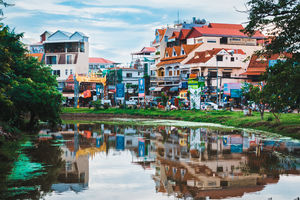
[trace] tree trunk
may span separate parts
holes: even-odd
[[[272,113],[274,116],[277,122],[280,123],[279,115],[281,114],[276,115],[275,112],[272,112]]]
[[[261,121],[262,120],[264,119],[264,111],[265,109],[263,104],[260,108]]]
[[[36,119],[36,116],[34,112],[30,112],[30,120],[28,126],[29,129],[32,129],[34,127]]]

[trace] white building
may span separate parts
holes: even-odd
[[[76,74],[74,73],[83,74],[87,74],[89,69],[89,48],[88,37],[82,33],[78,32],[70,33],[59,30],[47,37],[43,43],[44,47],[45,55],[45,63],[50,66],[53,70],[53,74],[57,75],[57,79],[59,83],[59,89],[63,89],[65,80],[69,77],[70,74]]]

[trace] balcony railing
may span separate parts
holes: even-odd
[[[180,76],[174,76],[170,77],[156,77],[156,80],[159,81],[168,81],[166,82],[173,81],[179,81],[180,80]]]

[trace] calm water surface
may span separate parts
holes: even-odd
[[[293,200],[300,196],[300,143],[287,138],[268,138],[249,132],[237,130],[219,130],[212,128],[196,128],[164,126],[140,126],[89,124],[64,124],[59,131],[43,130],[36,136],[28,137],[16,151],[17,161],[13,163],[9,169],[4,168],[6,160],[0,161],[1,179],[1,198],[6,199],[124,199],[249,199],[289,199]]]

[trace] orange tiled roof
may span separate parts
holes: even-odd
[[[288,53],[285,53],[281,54],[275,54],[268,57],[267,55],[263,55],[259,56],[255,54],[253,55],[252,56],[246,72],[241,74],[242,75],[260,75],[264,73],[269,64],[269,60],[276,60],[280,59],[281,56],[283,56],[291,58],[292,56],[293,55]]]
[[[31,53],[33,54],[29,54],[29,56],[37,58],[39,62],[41,62],[43,58],[44,53],[43,55],[43,53]]]
[[[158,66],[162,66],[162,65],[178,63],[184,60],[187,56],[190,53],[195,49],[201,45],[201,42],[200,44],[188,45],[177,46],[171,47],[166,48],[165,53],[166,56],[166,53],[168,53],[168,57],[165,56],[161,61],[161,62],[156,65]],[[185,53],[184,55],[181,55],[181,49],[182,47]],[[177,56],[173,56],[173,50],[175,51]]]

